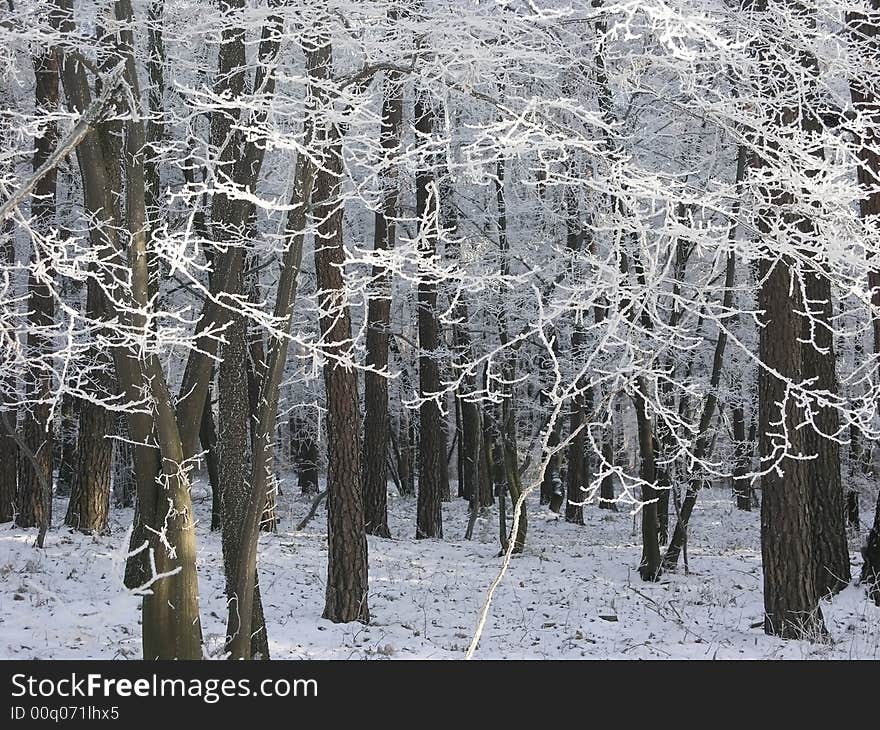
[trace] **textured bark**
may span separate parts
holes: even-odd
[[[328,565],[325,607],[322,616],[334,622],[368,621],[368,569],[364,506],[361,486],[360,419],[356,370],[342,366],[335,358],[352,358],[350,309],[345,298],[343,275],[345,256],[343,248],[343,206],[339,199],[343,166],[341,142],[337,128],[326,129],[324,157],[315,184],[315,218],[321,222],[316,235],[315,263],[321,319],[320,326],[328,357],[324,370],[327,408],[328,458]],[[329,40],[317,51],[316,68],[326,72],[332,62]]]
[[[18,458],[17,510],[16,523],[22,527],[39,526],[43,534],[51,523],[52,511],[53,450],[50,417],[52,390],[52,377],[48,369],[39,365],[51,346],[45,331],[54,323],[54,297],[47,284],[30,273],[28,309],[31,313],[26,345],[29,358],[36,366],[25,380],[25,397],[31,405],[22,415],[22,435],[25,446],[35,457],[34,462],[29,458]],[[56,50],[51,48],[41,53],[35,60],[36,94],[35,105],[38,113],[57,114],[59,91],[59,62]],[[55,214],[57,173],[53,167],[37,184],[32,196],[31,212],[35,227],[40,235],[48,235],[55,224]],[[34,142],[33,171],[37,171],[56,149],[59,136],[56,122],[46,122],[41,136]],[[40,260],[43,256],[35,249],[34,260]]]
[[[95,402],[84,400],[78,404],[79,415],[76,442],[76,457],[73,482],[65,520],[65,524],[82,532],[98,534],[105,532],[108,527],[112,469],[114,414]],[[107,398],[115,388],[111,378],[112,362],[107,352],[93,347],[90,353],[97,367],[91,386],[94,396]],[[88,285],[86,310],[89,317],[98,321],[106,319],[103,294],[95,281],[90,281]],[[98,245],[97,236],[92,239]]]
[[[248,482],[251,469],[249,433],[250,412],[246,366],[245,322],[243,316],[237,315],[226,332],[226,341],[221,350],[222,360],[219,366],[218,381],[219,406],[218,461],[218,473],[222,507],[222,547],[228,599],[233,599],[234,572],[241,548],[240,541],[250,493]],[[260,595],[258,577],[254,578],[252,616],[250,624],[251,641],[249,658],[269,659],[268,640]]]
[[[248,356],[246,360],[247,388],[250,418],[252,439],[259,419],[259,399],[267,369],[265,346],[261,329],[249,323],[246,336]],[[270,446],[270,453],[265,457],[268,471],[266,479],[268,484],[265,507],[260,520],[260,530],[267,532],[277,532],[277,514],[276,510],[277,482],[274,466],[274,438]],[[257,306],[260,300],[259,296],[257,275],[251,271],[247,277],[246,285],[251,304]],[[256,232],[253,228],[253,219],[248,223],[250,231],[249,238],[256,238]],[[248,260],[248,269],[252,271],[257,259],[252,256]]]
[[[443,537],[441,503],[443,498],[442,465],[446,458],[439,407],[436,400],[426,399],[420,405],[418,497],[416,539]],[[419,394],[422,399],[440,391],[440,379],[436,351],[439,344],[438,327],[436,318],[437,286],[428,273],[422,273],[418,284],[417,305],[419,356]],[[432,154],[427,156],[416,174],[416,197],[419,226],[419,254],[426,260],[436,255],[438,191]],[[418,143],[424,150],[433,132],[435,114],[426,92],[421,91],[417,94],[415,106],[415,121]]]
[[[802,432],[795,427],[802,422],[803,414],[788,392],[785,382],[766,370],[771,369],[790,381],[798,382],[801,374],[800,344],[797,339],[802,327],[796,312],[802,305],[797,297],[798,287],[791,287],[791,262],[781,258],[775,262],[764,259],[761,265],[760,307],[765,313],[760,334],[759,352],[763,365],[759,377],[759,443],[763,469],[768,469],[772,463],[778,463],[780,471],[773,469],[761,477],[762,493],[761,525],[764,584],[765,632],[788,638],[811,638],[825,632],[815,584],[815,563],[813,555],[813,516],[811,508],[809,466],[803,461],[780,455],[783,448],[795,456],[802,452]]]
[[[95,403],[83,402],[80,409],[75,475],[65,520],[66,525],[85,533],[97,534],[106,533],[108,526],[111,485],[111,467],[113,447],[112,435],[114,422],[113,413]]]
[[[841,479],[840,445],[830,437],[838,433],[839,421],[837,410],[832,407],[824,407],[812,400],[813,425],[804,429],[804,450],[807,455],[816,455],[816,459],[808,463],[807,474],[811,487],[816,571],[815,587],[820,596],[836,593],[847,585],[851,578],[851,573],[845,523],[845,499]],[[808,301],[805,306],[815,318],[815,327],[805,316],[802,351],[802,375],[805,380],[815,379],[811,388],[837,395],[838,387],[831,317],[832,313],[831,284],[828,278],[815,271],[807,271],[805,288]]]
[[[390,448],[390,418],[388,402],[388,380],[380,374],[388,365],[388,346],[391,305],[391,273],[382,265],[374,265],[372,270],[373,288],[369,297],[367,320],[366,363],[370,369],[365,373],[364,412],[363,481],[366,528],[368,533],[383,537],[391,537],[387,517],[387,458]],[[395,245],[398,198],[397,166],[393,158],[399,144],[403,109],[402,90],[398,73],[388,72],[384,80],[381,141],[387,167],[384,184],[382,209],[375,214],[374,233],[374,251],[390,251]],[[390,11],[389,20],[396,20],[396,11]]]

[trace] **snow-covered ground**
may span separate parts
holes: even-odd
[[[527,554],[515,558],[496,596],[476,657],[489,658],[878,658],[880,654],[880,610],[866,600],[863,589],[853,585],[822,607],[832,639],[830,643],[787,642],[766,636],[760,626],[762,603],[758,514],[737,512],[725,491],[709,489],[701,494],[692,521],[689,551],[690,572],[665,575],[659,584],[643,583],[635,570],[640,552],[638,524],[626,510],[614,513],[587,507],[585,528],[568,524],[534,503],[530,505]],[[272,658],[463,658],[487,590],[499,567],[496,512],[478,522],[473,541],[465,541],[466,506],[461,499],[444,506],[444,540],[413,540],[415,500],[390,496],[390,524],[395,540],[369,538],[371,625],[335,625],[321,618],[326,570],[325,514],[323,507],[303,532],[291,531],[310,506],[290,483],[279,502],[281,521],[278,534],[261,536],[260,571]],[[111,536],[85,537],[62,527],[50,531],[44,551],[33,547],[35,533],[0,524],[0,658],[140,658],[139,600],[124,589],[121,579],[130,511],[114,510]],[[226,617],[219,534],[208,532],[210,501],[204,488],[197,485],[193,493],[201,520],[198,537],[203,629],[208,653],[220,657]],[[59,499],[54,514],[63,515],[67,504]],[[854,552],[859,538],[850,536]]]

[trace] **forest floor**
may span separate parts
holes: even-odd
[[[821,607],[832,638],[826,643],[783,641],[765,635],[758,624],[762,617],[759,514],[736,511],[726,490],[707,489],[700,496],[691,524],[688,572],[667,573],[658,584],[642,583],[635,569],[640,555],[639,526],[626,509],[615,513],[587,506],[585,527],[568,524],[536,503],[530,503],[528,544],[524,555],[515,557],[497,593],[476,657],[490,658],[880,658],[880,610],[867,600],[861,587],[852,585]],[[499,569],[497,511],[478,521],[472,542],[464,540],[468,506],[460,498],[443,506],[445,540],[414,540],[415,499],[389,496],[389,522],[394,539],[369,538],[371,624],[333,624],[321,618],[326,570],[326,520],[323,505],[303,532],[292,531],[311,504],[289,483],[279,502],[279,532],[261,535],[260,574],[272,658],[463,658],[488,587]],[[34,548],[35,532],[0,524],[0,658],[140,658],[139,599],[122,587],[122,575],[131,510],[113,509],[111,535],[96,537],[80,535],[63,527],[50,530],[44,551]],[[208,654],[220,658],[226,618],[220,535],[209,531],[210,497],[199,483],[194,488],[198,525],[199,566],[203,629]],[[850,535],[854,575],[859,572],[858,535]],[[55,501],[56,520],[65,514],[66,499]]]

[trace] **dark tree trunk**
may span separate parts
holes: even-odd
[[[17,523],[21,527],[39,526],[42,534],[51,523],[53,468],[52,426],[50,419],[52,388],[52,375],[47,366],[41,367],[38,363],[48,353],[50,341],[47,331],[54,323],[54,299],[48,285],[30,273],[28,309],[31,313],[27,338],[27,350],[34,368],[25,381],[26,398],[34,405],[23,414],[22,433],[25,446],[35,458],[18,458]],[[36,95],[35,104],[38,113],[53,114],[57,112],[59,93],[59,65],[57,51],[51,47],[35,59]],[[54,168],[39,181],[34,191],[31,210],[35,228],[40,235],[48,235],[55,224],[57,172]],[[41,137],[36,140],[33,167],[34,172],[46,161],[58,144],[57,123],[51,121],[46,123]],[[34,261],[42,260],[42,252],[34,250]]]
[[[211,532],[222,529],[222,500],[223,490],[220,477],[220,468],[218,462],[218,442],[214,418],[213,405],[213,388],[209,386],[207,393],[200,423],[199,439],[204,450],[209,483],[212,491]],[[210,377],[213,381],[213,371]]]
[[[324,369],[327,409],[328,455],[328,570],[325,607],[322,616],[334,622],[369,621],[368,595],[368,563],[363,496],[361,487],[360,418],[356,371],[337,362],[336,358],[352,359],[350,310],[345,299],[343,233],[343,207],[339,199],[343,166],[341,144],[338,129],[326,129],[324,158],[315,183],[315,218],[321,222],[316,235],[315,262],[320,310],[323,314],[320,321],[322,338],[327,344],[328,359]],[[327,70],[331,64],[329,40],[319,52],[318,66]]]
[[[75,476],[65,521],[66,525],[85,533],[100,534],[107,532],[111,489],[111,469],[113,442],[109,437],[113,432],[114,417],[112,413],[101,406],[88,402],[82,402],[80,410]]]
[[[112,412],[93,402],[85,400],[79,404],[79,419],[74,480],[64,524],[82,532],[100,534],[105,532],[108,527],[111,486],[113,443],[112,437],[115,418]],[[112,363],[106,353],[93,349],[92,354],[100,368],[95,377],[94,387],[98,396],[108,397],[113,386],[110,374]],[[102,294],[94,282],[89,282],[87,309],[90,317],[103,320]]]
[[[309,427],[302,422],[294,419],[291,423],[291,428],[297,430],[296,445],[296,462],[298,474],[298,485],[302,494],[307,495],[317,494],[319,490],[319,451],[318,442]]]
[[[655,448],[654,452],[656,481],[657,505],[658,541],[660,545],[667,544],[669,537],[669,499],[672,486],[672,481],[670,475],[670,465],[658,463],[661,457],[659,446],[659,439],[655,439]]]
[[[820,406],[814,399],[811,405],[813,424],[804,429],[804,448],[807,455],[815,454],[817,458],[807,464],[807,476],[811,485],[816,571],[816,589],[820,596],[837,593],[850,582],[851,573],[845,523],[845,499],[841,480],[840,445],[830,437],[837,434],[840,425],[836,408]],[[807,271],[806,276],[806,304],[815,320],[815,326],[811,326],[810,319],[805,316],[802,349],[802,375],[804,379],[815,379],[811,388],[837,395],[838,388],[831,316],[832,312],[831,285],[829,279],[816,271]]]
[[[391,274],[384,266],[374,264],[372,272],[374,287],[369,299],[367,320],[366,363],[370,369],[365,373],[363,473],[364,502],[367,533],[383,537],[391,537],[387,516],[387,457],[390,451],[390,420],[388,400],[388,379],[380,374],[388,366],[391,301]],[[382,210],[376,212],[374,226],[374,251],[390,251],[395,246],[398,193],[397,167],[394,157],[399,144],[403,107],[402,89],[398,72],[387,72],[384,81],[381,140],[387,172],[385,173]],[[389,20],[396,20],[396,11],[389,11]]]
[[[0,523],[10,522],[14,519],[17,476],[17,470],[18,448],[11,435],[7,433],[5,425],[7,421],[12,429],[17,428],[15,411],[3,405],[0,409],[0,463],[4,464],[0,472]]]
[[[739,510],[751,511],[753,493],[751,480],[746,476],[750,471],[753,451],[753,443],[747,439],[744,408],[742,402],[737,402],[732,411],[732,422],[734,445],[733,488],[736,499],[736,505]]]
[[[440,379],[436,351],[439,345],[438,326],[436,318],[437,284],[423,268],[418,285],[418,329],[420,353],[419,358],[419,394],[423,401],[420,405],[418,496],[416,538],[442,538],[443,463],[446,457],[440,411],[437,401],[429,398],[440,391]],[[439,206],[435,155],[427,154],[416,174],[417,215],[419,222],[419,254],[427,260],[436,254],[437,228],[431,220],[434,210]],[[421,91],[417,94],[415,108],[415,122],[418,144],[425,150],[433,133],[435,113],[426,92]]]
[[[129,561],[125,580],[137,579],[139,585],[153,578],[143,567],[155,567],[156,572],[167,577],[150,582],[151,591],[143,598],[143,650],[145,659],[198,659],[202,657],[195,546],[189,485],[185,472],[182,439],[163,372],[154,356],[141,357],[126,347],[114,347],[113,353],[116,376],[127,400],[138,401],[149,392],[153,412],[128,413],[129,437],[132,442],[137,479],[139,526],[133,533],[133,548],[153,559]],[[126,301],[124,310],[112,313],[135,332],[146,332],[149,325],[144,313],[149,307],[149,287],[143,159],[145,140],[142,118],[136,108],[125,122],[125,199],[127,252],[117,237],[123,222],[118,219],[109,169],[119,163],[107,157],[102,125],[84,139],[77,150],[87,211],[98,221],[93,234],[101,238],[100,254],[126,270],[124,276],[112,278],[99,271],[103,284]],[[132,10],[130,0],[115,0],[114,9],[120,24],[118,52],[125,62],[124,79],[131,92],[127,98],[136,102],[140,97],[131,27]],[[71,109],[82,115],[92,101],[85,69],[77,58],[65,54],[63,64],[65,94]],[[53,26],[62,33],[75,33],[72,0],[57,0]],[[158,525],[164,528],[159,541]],[[145,445],[149,442],[157,443],[158,448]]]
[[[792,263],[785,259],[761,261],[760,308],[765,312],[759,347],[762,366],[759,377],[759,442],[763,470],[778,462],[782,474],[773,468],[761,477],[762,493],[761,524],[764,582],[765,632],[788,638],[811,638],[825,631],[815,583],[815,562],[813,554],[813,521],[807,463],[787,456],[779,457],[783,449],[794,456],[802,452],[802,434],[795,426],[801,423],[803,415],[791,396],[786,393],[786,384],[766,369],[771,369],[790,381],[799,382],[801,374],[800,344],[798,338],[801,328],[797,311],[802,305],[796,294],[800,289],[791,286]]]
[[[638,572],[644,581],[659,581],[661,570],[661,560],[658,540],[656,491],[654,486],[656,478],[654,458],[654,438],[652,424],[646,409],[646,383],[640,378],[638,382],[638,389],[634,398],[637,419],[640,462],[640,477],[643,482],[641,498],[642,504],[642,528],[643,550]]]
[[[398,411],[399,415],[399,428],[397,434],[392,430],[391,436],[402,493],[410,496],[416,494],[415,479],[415,472],[413,456],[416,446],[415,420],[408,409],[401,405]]]
[[[565,521],[584,526],[583,505],[586,496],[587,474],[586,461],[584,451],[584,436],[583,427],[585,406],[582,395],[578,394],[574,399],[570,419],[571,439],[568,448],[566,487]],[[579,348],[573,346],[572,350],[575,354]]]

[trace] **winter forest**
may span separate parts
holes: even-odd
[[[0,658],[138,658],[878,658],[880,641],[880,0],[0,0]]]

